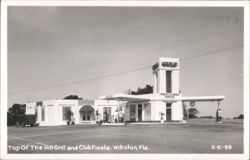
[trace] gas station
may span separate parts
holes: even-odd
[[[221,111],[220,106],[221,102],[226,97],[222,95],[216,96],[197,96],[187,97],[183,96],[180,92],[180,72],[179,68],[180,64],[179,62],[179,58],[163,58],[159,58],[159,61],[152,66],[153,73],[154,79],[153,93],[151,94],[134,95],[126,94],[117,94],[99,97],[99,99],[108,100],[122,101],[126,102],[126,106],[124,108],[124,118],[126,122],[176,122],[174,121],[183,122],[185,118],[184,115],[184,110],[186,109],[188,113],[188,108],[184,108],[184,103],[188,103],[191,105],[188,107],[194,107],[195,102],[217,102],[216,118],[216,122],[222,122],[220,118]]]
[[[34,102],[30,102],[26,104],[26,114],[36,114],[37,123],[41,126],[50,126],[63,125],[71,123],[78,124],[89,124],[104,123],[108,124],[120,122],[121,123],[149,123],[156,122],[154,123],[176,122],[185,123],[189,116],[185,117],[185,111],[188,116],[188,108],[193,107],[196,102],[217,102],[216,121],[221,123],[220,115],[221,113],[220,105],[226,96],[202,96],[184,97],[180,91],[180,73],[179,68],[180,64],[178,58],[159,58],[158,62],[153,65],[152,68],[154,80],[153,93],[136,95],[128,94],[116,94],[105,96],[100,96],[99,99],[91,100],[84,100],[56,99]],[[185,107],[185,103],[190,103],[189,107]]]

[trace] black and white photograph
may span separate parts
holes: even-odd
[[[189,159],[249,159],[249,105],[249,79],[249,47],[245,40],[249,41],[249,27],[249,19],[246,23],[246,13],[249,14],[249,3],[240,2],[225,6],[220,2],[216,7],[216,2],[208,2],[207,6],[203,4],[190,6],[188,2],[179,3],[175,5],[162,2],[138,1],[128,2],[101,2],[89,3],[81,1],[75,4],[68,1],[57,3],[53,1],[42,1],[33,4],[17,2],[17,4],[4,1],[1,10],[1,116],[1,138],[3,136],[1,144],[3,159],[19,159],[20,157],[36,159],[67,159],[73,158],[114,159],[130,159],[134,157],[138,159],[177,159],[181,157]]]

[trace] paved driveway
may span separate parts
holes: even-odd
[[[221,124],[217,124],[212,120],[193,120],[185,124],[166,124],[162,125],[158,124],[139,125],[131,124],[124,126],[83,126],[79,125],[71,126],[43,127],[38,127],[32,128],[28,127],[24,128],[8,127],[8,152],[11,153],[243,153],[243,125],[242,121],[236,120],[225,120],[225,123]]]

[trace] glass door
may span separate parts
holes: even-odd
[[[130,107],[130,121],[136,121],[136,105],[135,104],[131,104]]]
[[[142,104],[138,104],[138,121],[142,121]]]
[[[171,107],[171,103],[166,103],[166,121],[169,122],[172,120],[172,114]]]
[[[111,122],[111,107],[104,107],[103,110],[103,121],[106,122]]]

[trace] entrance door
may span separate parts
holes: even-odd
[[[169,122],[172,120],[172,114],[171,107],[171,103],[166,103],[166,121]]]
[[[103,110],[103,121],[106,122],[111,122],[111,107],[104,107]]]
[[[91,120],[90,116],[91,118],[91,112],[87,111],[86,112],[82,112],[82,116],[83,114],[82,119],[84,121],[90,121]]]
[[[135,104],[131,104],[130,107],[130,121],[136,121],[136,105]]]
[[[84,107],[83,105],[79,111],[80,115],[79,119],[80,117],[80,122],[84,122],[93,121],[94,119],[94,111],[95,111],[93,107],[89,105],[84,105]]]
[[[142,104],[138,104],[138,121],[142,121]]]

